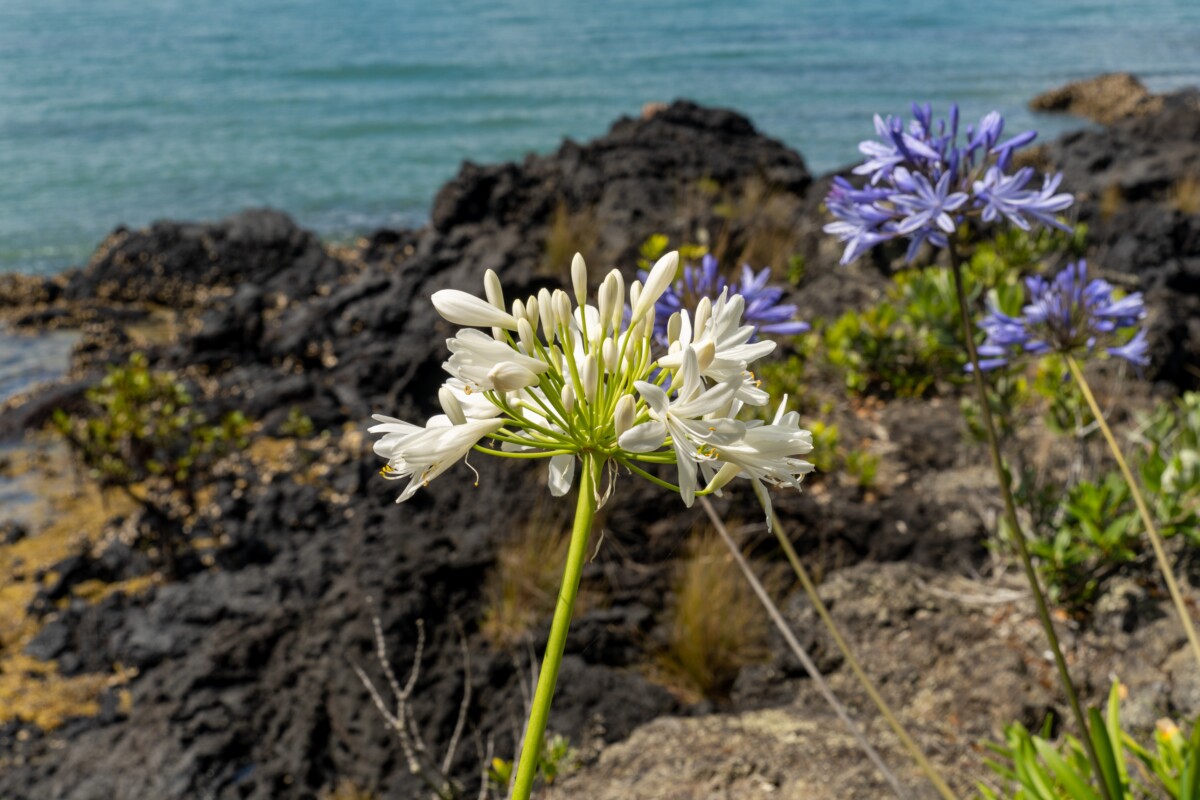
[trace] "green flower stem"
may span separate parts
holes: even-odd
[[[997,477],[1004,505],[1005,516],[1027,580],[1034,598],[1038,616],[1054,658],[1060,681],[1080,733],[1080,737],[1103,797],[1107,800],[1113,800],[1089,731],[1086,717],[1080,705],[1077,692],[1071,678],[1029,550],[1017,514],[1007,472],[1004,466],[982,371],[980,367],[974,339],[975,330],[971,320],[964,284],[962,263],[953,239],[949,249],[964,339],[972,369],[977,398],[986,434],[993,467]]]
[[[908,797],[894,773],[887,766],[880,755],[867,740],[860,727],[853,721],[845,707],[835,696],[813,661],[797,640],[778,609],[742,554],[709,500],[701,497],[701,503],[707,515],[770,617],[819,690],[870,760],[892,787],[894,793],[901,798]],[[950,800],[956,800],[947,788],[945,796]]]
[[[589,538],[597,504],[596,489],[597,474],[601,467],[592,453],[584,452],[581,457],[577,507],[559,596],[538,678],[511,796],[512,800],[529,800],[538,768],[544,735],[576,598],[578,593]]]
[[[1162,540],[1142,493],[1127,463],[1079,365],[1073,356],[1069,354],[1064,357],[1073,376],[1080,388],[1129,487],[1150,540],[1171,597],[1175,605],[1195,656],[1200,664],[1200,641],[1179,587],[1176,581],[1173,568],[1165,553]]]
[[[834,621],[790,541],[784,532],[778,516],[772,510],[771,515],[773,530],[790,564],[822,621],[832,636],[839,650],[861,685],[902,744],[941,796],[947,800],[956,800],[956,796],[892,711],[864,670]]]

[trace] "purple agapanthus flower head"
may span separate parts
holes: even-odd
[[[655,334],[660,341],[666,341],[669,318],[684,308],[695,308],[700,298],[705,297],[716,300],[726,288],[730,295],[741,294],[745,301],[744,321],[757,329],[757,333],[781,335],[795,335],[811,330],[808,323],[794,320],[798,308],[794,305],[782,303],[783,290],[768,284],[771,268],[764,268],[757,273],[748,265],[742,266],[740,279],[731,283],[720,273],[717,259],[711,255],[704,255],[699,266],[685,265],[682,276],[662,296],[656,305]],[[639,270],[639,278],[645,282],[648,273]]]
[[[1086,262],[1081,260],[1067,266],[1051,280],[1036,275],[1026,279],[1029,301],[1019,316],[1010,316],[993,307],[979,325],[988,336],[979,349],[981,369],[986,370],[1002,366],[1020,355],[1092,353],[1099,344],[1111,355],[1124,359],[1139,367],[1149,365],[1148,346],[1143,328],[1124,344],[1116,345],[1116,335],[1123,330],[1137,327],[1146,315],[1142,294],[1136,292],[1114,300],[1114,287],[1103,279],[1088,280]]]
[[[1061,175],[1046,176],[1041,189],[1028,187],[1035,174],[1028,166],[1010,174],[1014,151],[1032,142],[1037,133],[1028,131],[1001,142],[1004,118],[994,110],[964,132],[965,144],[959,144],[959,111],[952,104],[948,120],[934,121],[930,104],[913,104],[913,119],[906,125],[900,118],[875,116],[877,140],[863,141],[858,148],[867,159],[852,172],[868,179],[865,187],[857,188],[844,178],[835,178],[825,203],[837,221],[823,228],[847,244],[841,262],[850,263],[879,243],[897,238],[909,239],[907,258],[911,261],[926,240],[935,247],[946,247],[957,225],[968,217],[977,217],[988,223],[1004,221],[1028,231],[1035,223],[1070,230],[1054,216],[1072,204],[1072,195],[1057,192]]]

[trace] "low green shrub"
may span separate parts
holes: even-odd
[[[1112,800],[1146,800],[1150,798],[1169,798],[1173,800],[1200,800],[1200,721],[1194,722],[1189,736],[1170,721],[1160,721],[1154,739],[1153,750],[1140,744],[1122,727],[1119,715],[1119,685],[1113,684],[1104,716],[1094,709],[1089,710],[1091,735],[1103,772],[1102,779]],[[1100,800],[1101,794],[1093,785],[1095,775],[1080,740],[1068,735],[1057,745],[1049,740],[1050,720],[1039,734],[1033,734],[1017,722],[1006,729],[1004,743],[988,745],[996,757],[986,763],[1003,782],[1000,788],[980,786],[980,796],[986,800]]]
[[[59,408],[52,417],[53,426],[66,439],[75,457],[101,486],[121,489],[144,509],[159,538],[160,555],[171,572],[184,521],[196,512],[198,491],[209,482],[215,464],[234,450],[244,448],[250,425],[243,415],[235,411],[214,422],[196,407],[191,394],[174,373],[150,369],[146,356],[135,353],[126,365],[112,367],[98,385],[86,392],[86,408],[71,414]]]

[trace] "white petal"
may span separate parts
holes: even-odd
[[[564,496],[571,489],[575,467],[575,458],[573,454],[553,456],[550,460],[549,467],[549,487],[552,495],[558,497]]]
[[[515,331],[517,327],[515,318],[510,314],[475,296],[458,290],[447,289],[434,292],[431,299],[436,309],[443,318],[455,324],[479,327],[497,327]]]
[[[618,443],[621,448],[629,452],[640,453],[653,452],[662,446],[666,438],[667,430],[663,422],[656,420],[652,420],[635,426],[619,436]]]
[[[661,417],[668,413],[670,405],[666,392],[660,386],[643,381],[635,381],[634,386],[653,413]]]
[[[661,258],[651,270],[633,308],[631,319],[631,324],[643,318],[654,306],[662,295],[674,280],[678,268],[679,256],[678,251],[672,251]]]
[[[538,375],[521,365],[510,361],[501,361],[487,372],[487,383],[495,390],[501,392],[508,392],[536,385],[539,381]]]

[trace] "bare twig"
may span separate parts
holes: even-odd
[[[466,634],[460,622],[456,620],[461,644],[464,666],[464,691],[455,726],[441,764],[436,763],[424,741],[410,703],[419,679],[425,644],[424,621],[417,621],[417,640],[410,675],[402,688],[387,655],[381,620],[376,615],[372,619],[377,660],[393,696],[395,710],[391,710],[375,685],[359,665],[352,663],[352,667],[381,715],[397,736],[410,772],[425,784],[436,800],[462,800],[464,789],[462,784],[450,776],[450,769],[465,729],[471,700],[471,673],[469,649]],[[487,771],[492,745],[489,737],[481,781],[480,799],[486,798],[488,792]]]

